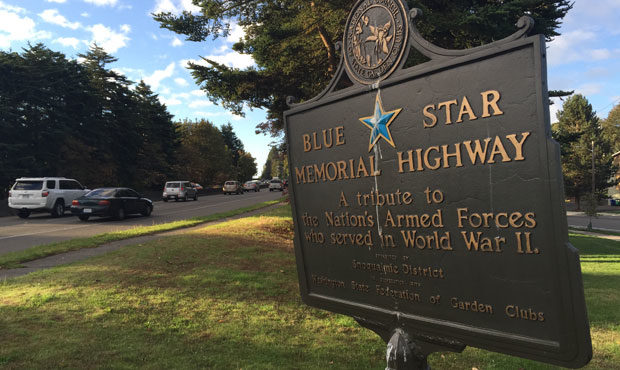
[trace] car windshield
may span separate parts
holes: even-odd
[[[42,181],[20,180],[22,181],[17,181],[13,188],[13,190],[41,190],[43,185],[43,181]]]
[[[281,181],[279,180],[271,180],[271,183],[281,183]]]
[[[224,184],[226,185],[230,185],[228,186],[232,185],[235,185],[235,182],[231,181],[229,181]]]
[[[180,187],[180,183],[178,182],[173,182],[171,183],[166,183],[166,188],[178,188]]]
[[[117,189],[107,189],[101,188],[103,189],[96,189],[91,191],[84,196],[88,197],[114,197],[115,193],[116,193]]]

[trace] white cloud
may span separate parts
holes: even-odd
[[[600,93],[602,89],[602,85],[598,83],[587,83],[582,85],[576,89],[576,93],[582,94],[583,95],[587,97],[587,96],[594,95]]]
[[[87,3],[90,3],[95,5],[98,6],[114,6],[117,4],[118,0],[83,0]]]
[[[185,79],[181,78],[175,78],[174,80],[177,85],[182,86],[188,86],[188,82]]]
[[[26,11],[26,9],[15,6],[3,3],[4,2],[0,1],[0,10],[5,10],[10,12],[19,13],[25,13]]]
[[[548,54],[549,65],[557,65],[576,61],[587,58],[588,56],[582,54],[583,46],[591,44],[596,38],[595,33],[589,31],[579,30],[568,32],[556,38],[549,45]]]
[[[95,42],[96,43],[110,53],[114,53],[123,47],[127,46],[127,44],[130,39],[121,28],[122,33],[116,32],[102,24],[97,24],[87,28],[92,34],[92,38],[91,42]]]
[[[235,68],[244,69],[253,65],[254,65],[254,61],[251,55],[244,54],[240,54],[234,51],[231,51],[221,55],[209,55],[204,58],[209,59],[221,64],[227,65],[227,66]]]
[[[127,24],[124,24],[120,26],[121,31],[125,33],[129,33],[131,30],[131,26]]]
[[[10,48],[12,41],[30,41],[51,38],[51,33],[37,30],[35,22],[30,18],[26,16],[23,17],[19,14],[25,13],[25,9],[5,4],[0,1],[0,48]]]
[[[171,46],[175,47],[182,46],[183,44],[183,43],[179,38],[175,36],[173,39],[172,43],[171,41]]]
[[[155,7],[152,12],[153,13],[170,12],[175,14],[179,14],[184,11],[188,11],[196,14],[200,12],[200,8],[192,4],[192,0],[157,0]]]
[[[223,64],[235,68],[243,69],[254,65],[254,61],[251,55],[241,54],[234,51],[230,51],[224,54],[216,55],[210,55],[203,57],[206,59],[212,60],[220,64]],[[183,68],[187,68],[189,62],[199,65],[206,66],[210,66],[209,63],[202,59],[199,60],[195,59],[187,59],[185,60],[181,60],[180,64]]]
[[[231,43],[235,43],[244,38],[245,34],[245,30],[242,27],[235,23],[231,24],[231,30],[229,36],[225,40]]]
[[[53,42],[58,43],[66,47],[72,47],[73,49],[77,49],[78,45],[80,44],[80,40],[76,38],[72,37],[66,37],[68,38],[62,37],[56,38],[58,39],[53,40]]]
[[[190,101],[189,107],[195,109],[195,108],[199,108],[211,106],[214,104],[210,101],[206,100],[195,100],[191,102]]]
[[[156,34],[152,33],[150,35],[153,40],[158,40],[158,36]]]
[[[163,70],[157,70],[150,75],[144,78],[145,83],[149,84],[155,91],[159,88],[161,81],[172,76],[174,72],[175,67],[175,63],[171,63]]]
[[[165,106],[170,106],[179,105],[183,103],[178,99],[173,97],[171,98],[165,98],[161,96],[159,96],[159,99],[161,103],[167,105]]]
[[[197,90],[192,90],[190,93],[191,95],[196,96],[204,96],[205,93],[201,90],[199,89],[195,89]]]
[[[550,123],[554,123],[558,121],[557,117],[557,113],[562,107],[563,102],[562,102],[560,98],[551,98],[551,100],[555,103],[549,106],[550,114]]]
[[[177,93],[179,94],[175,94],[174,97],[185,99],[186,99],[190,98],[190,94],[186,93]]]
[[[65,0],[46,0],[47,2],[54,3],[64,3],[67,1]]]
[[[90,14],[86,12],[82,12],[80,15],[83,17],[87,18],[90,17]]]
[[[590,58],[593,60],[602,60],[609,59],[611,56],[611,51],[607,49],[592,49],[591,52]]]
[[[79,22],[69,22],[64,16],[59,13],[57,9],[47,9],[42,12],[38,14],[44,21],[49,23],[58,25],[64,28],[69,28],[75,30],[81,26]]]

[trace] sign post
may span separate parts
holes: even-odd
[[[426,355],[438,351],[461,351],[468,345],[568,367],[581,367],[590,361],[592,350],[577,250],[568,242],[559,149],[550,136],[544,37],[526,37],[534,22],[526,17],[519,20],[517,33],[503,40],[469,50],[444,50],[422,39],[413,22],[422,12],[408,9],[400,0],[359,0],[349,15],[341,48],[344,56],[331,84],[319,96],[301,104],[291,104],[285,116],[291,178],[290,187],[295,225],[295,250],[302,298],[308,305],[352,316],[387,342],[388,369],[427,368]],[[403,67],[411,46],[431,59],[410,69]],[[348,79],[351,86],[338,90],[340,79]]]

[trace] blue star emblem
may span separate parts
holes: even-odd
[[[381,138],[385,139],[391,146],[395,147],[393,139],[389,130],[389,126],[401,111],[401,108],[386,112],[383,109],[381,98],[379,92],[376,97],[374,114],[372,116],[360,118],[359,119],[364,125],[371,129],[369,148],[369,152],[379,140]]]

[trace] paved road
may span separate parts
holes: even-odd
[[[620,215],[600,215],[596,218],[592,218],[592,225],[594,229],[610,231],[620,232]],[[568,225],[571,227],[586,228],[589,222],[589,217],[583,215],[583,213],[572,212],[568,211],[567,214]]]
[[[281,192],[272,192],[265,189],[257,193],[253,192],[240,195],[215,195],[199,197],[198,201],[178,202],[156,202],[153,213],[150,217],[130,216],[122,221],[116,221],[109,218],[92,217],[88,222],[83,222],[67,213],[63,218],[53,218],[48,214],[34,214],[24,220],[14,216],[0,218],[0,254],[27,249],[34,246],[81,237],[86,237],[106,232],[128,229],[140,225],[152,225],[228,211],[275,199],[281,197]]]

